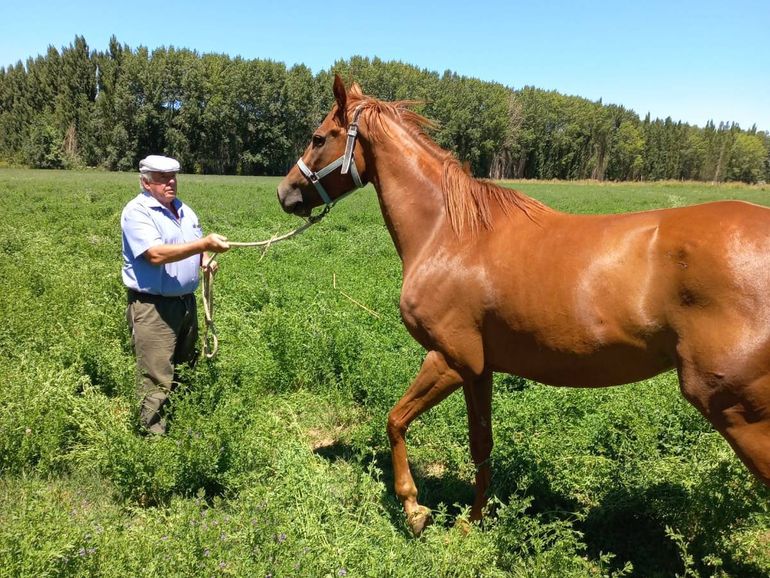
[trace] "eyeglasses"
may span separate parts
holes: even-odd
[[[148,173],[148,180],[153,183],[158,184],[165,184],[177,178],[177,173],[171,172],[173,173]]]

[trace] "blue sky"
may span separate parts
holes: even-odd
[[[294,64],[303,63],[316,72],[354,55],[401,61],[432,71],[452,70],[460,74],[498,82],[516,88],[527,85],[626,106],[638,113],[703,125],[709,120],[738,122],[745,130],[755,123],[760,130],[770,130],[770,0],[612,0],[444,1],[428,2],[397,0],[382,2],[340,0],[329,2],[299,0],[266,2],[177,0],[100,3],[72,0],[64,3],[29,0],[3,7],[0,19],[0,67],[44,53],[49,45],[59,48],[70,44],[76,35],[83,35],[92,49],[106,50],[111,34],[132,48],[170,46]]]

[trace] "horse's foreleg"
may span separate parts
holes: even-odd
[[[491,473],[489,461],[493,445],[491,417],[492,385],[492,372],[485,372],[477,381],[464,384],[464,391],[468,416],[470,448],[472,458],[476,467],[476,474],[475,478],[476,490],[475,498],[471,513],[471,520],[480,520],[487,501],[487,493],[491,479]]]
[[[426,357],[419,373],[406,392],[389,413],[387,429],[391,446],[395,491],[403,505],[411,528],[415,535],[419,535],[429,521],[429,510],[417,503],[417,490],[408,464],[405,435],[410,423],[417,417],[444,399],[462,385],[463,379],[457,371],[449,367],[443,355],[436,351],[430,351]]]

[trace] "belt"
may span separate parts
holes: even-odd
[[[131,289],[127,289],[127,297],[129,302],[137,301],[144,302],[158,302],[180,300],[184,301],[193,297],[193,293],[174,296],[167,296],[142,292]]]

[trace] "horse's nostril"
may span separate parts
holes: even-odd
[[[301,195],[295,194],[295,191],[289,188],[284,188],[279,186],[276,192],[279,202],[286,213],[293,213],[299,203],[301,205]]]
[[[283,209],[286,213],[293,214],[298,214],[302,209],[303,204],[301,198],[293,199],[295,198],[285,198],[281,200],[281,205]]]

